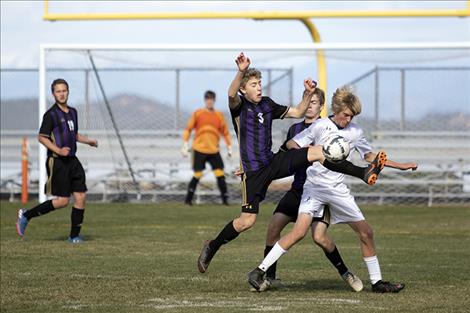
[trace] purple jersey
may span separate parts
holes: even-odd
[[[275,119],[282,119],[288,111],[289,107],[278,104],[268,97],[262,97],[261,101],[257,104],[252,103],[240,95],[241,103],[236,109],[230,109],[234,128],[239,141],[240,156],[242,165],[242,171],[256,171],[268,165],[271,161],[273,157],[272,149],[272,121]]]
[[[303,190],[303,186],[305,182],[307,177],[306,174],[307,167],[303,168],[296,171],[294,176],[294,180],[291,186],[291,189],[299,190]],[[289,128],[286,140],[282,147],[284,147],[286,143],[296,135],[306,129],[312,124],[310,123],[305,123],[305,121],[303,121],[298,123],[294,124]]]
[[[77,148],[76,139],[78,131],[78,121],[76,108],[68,107],[69,111],[68,113],[64,112],[56,103],[44,114],[39,133],[40,135],[48,137],[54,144],[60,148],[69,146],[70,150],[68,157],[75,156]],[[48,149],[48,156],[58,156]]]

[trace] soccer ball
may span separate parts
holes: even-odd
[[[342,161],[346,159],[349,155],[350,151],[350,147],[348,141],[343,137],[339,135],[333,135],[328,137],[323,145],[322,151],[325,158],[331,162],[337,163]]]

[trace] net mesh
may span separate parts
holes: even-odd
[[[230,126],[235,153],[232,158],[227,158],[225,145],[221,143],[221,153],[224,159],[231,201],[239,202],[239,181],[232,173],[239,165],[238,147],[228,111],[226,92],[236,70],[234,59],[238,51],[153,51],[53,50],[46,53],[46,83],[62,76],[70,85],[69,103],[79,111],[79,132],[99,140],[99,149],[79,145],[78,156],[86,170],[90,199],[107,201],[183,201],[191,175],[190,160],[181,156],[182,132],[192,112],[203,105],[203,95],[206,90],[214,90],[217,95],[216,109],[223,111]],[[360,202],[397,203],[451,203],[468,201],[470,197],[470,92],[464,86],[470,85],[470,55],[467,49],[390,50],[357,50],[325,51],[328,73],[327,106],[336,87],[348,84],[352,86],[362,101],[364,111],[355,120],[364,130],[374,150],[385,149],[391,159],[402,162],[418,161],[420,170],[416,172],[402,172],[391,169],[385,169],[379,184],[371,188],[354,179],[346,179],[356,197]],[[37,87],[37,71],[22,72],[2,70],[2,96],[2,170],[7,167],[11,175],[6,178],[2,174],[2,194],[13,194],[15,189],[16,151],[17,139],[25,130],[31,137],[31,153],[34,159],[38,148],[33,136],[37,131],[37,99],[34,93],[26,98],[16,85],[21,82]],[[262,70],[263,78],[263,93],[282,105],[297,105],[303,90],[302,82],[305,77],[317,78],[316,52],[273,51],[246,51],[254,66]],[[217,186],[213,174],[206,170],[196,193],[196,202],[208,202],[219,201]],[[274,121],[272,150],[276,151],[285,138],[288,128],[295,120]],[[268,194],[268,201],[277,201],[290,184],[291,179],[287,178],[273,183]],[[12,118],[18,106],[31,109],[31,122],[16,123]],[[37,161],[31,160],[33,187],[37,189]],[[48,107],[53,103],[52,97],[47,96]],[[363,164],[356,155],[353,162]],[[95,64],[96,70],[92,66],[90,56]]]

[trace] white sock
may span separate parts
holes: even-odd
[[[282,248],[277,241],[276,243],[262,262],[258,267],[265,272],[266,272],[269,267],[278,260],[281,256],[287,252],[287,251]]]
[[[371,284],[374,284],[380,280],[382,280],[381,270],[377,256],[373,256],[371,257],[364,257],[363,259],[367,267],[369,273]]]

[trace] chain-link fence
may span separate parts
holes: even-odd
[[[84,53],[78,57],[68,58],[66,62],[58,62],[54,55],[49,56],[46,77],[47,83],[58,77],[64,77],[70,84],[69,104],[79,109],[79,132],[99,140],[99,149],[79,145],[78,155],[86,170],[89,199],[97,201],[183,201],[187,185],[192,174],[189,161],[180,155],[182,131],[192,111],[201,106],[204,91],[210,89],[217,93],[216,109],[224,111],[227,122],[232,125],[227,109],[226,90],[234,75],[234,66],[213,60],[210,67],[184,63],[182,58],[176,65],[164,58],[150,65],[142,55],[138,58],[121,55],[92,54],[94,69],[88,54]],[[362,64],[347,72],[343,59],[361,59],[351,54],[326,54],[330,61],[329,86],[351,84],[363,102],[363,112],[355,121],[364,129],[374,149],[385,149],[391,159],[402,162],[415,161],[419,163],[419,171],[406,173],[391,169],[385,169],[379,183],[372,188],[354,179],[346,179],[359,202],[390,203],[467,203],[470,199],[470,94],[466,86],[470,85],[470,68],[463,66],[384,66],[374,60],[372,66]],[[18,199],[20,190],[21,136],[28,136],[30,145],[30,194],[37,195],[39,174],[37,132],[39,119],[37,94],[38,70],[1,69],[2,92],[1,105],[1,193],[3,199]],[[312,61],[302,61],[306,56],[292,55],[290,62],[277,62],[276,56],[267,54],[262,62],[263,92],[282,104],[293,105],[300,99],[301,81],[315,66]],[[223,142],[221,152],[225,162],[231,202],[239,202],[239,180],[232,173],[239,165],[237,141],[231,126],[235,155],[228,159]],[[211,172],[206,170],[196,193],[196,202],[218,202],[219,198],[215,180]],[[277,149],[284,139],[288,128],[294,121],[276,121],[273,127],[273,150]],[[277,201],[289,185],[291,178],[272,183],[267,201]],[[335,88],[329,88],[329,99]],[[354,162],[362,163],[356,156]]]
[[[383,172],[380,183],[370,189],[355,183],[352,189],[357,197],[364,198],[380,203],[395,202],[417,202],[431,204],[436,203],[470,203],[470,93],[466,87],[470,82],[470,67],[408,67],[377,67],[351,82],[364,103],[368,103],[356,121],[365,131],[373,147],[377,149],[384,149],[391,159],[403,162],[418,162],[420,171],[412,172],[403,172],[387,169]]]
[[[233,76],[233,69],[219,68],[176,68],[172,69],[124,67],[116,68],[100,68],[96,72],[91,68],[49,68],[47,74],[47,81],[63,76],[70,84],[69,104],[79,111],[79,132],[99,141],[98,149],[79,144],[77,154],[87,173],[88,197],[93,200],[104,201],[126,201],[131,200],[154,201],[182,201],[191,175],[190,158],[184,158],[180,153],[183,130],[193,110],[203,106],[203,95],[206,90],[215,90],[217,94],[216,109],[223,111],[227,123],[231,130],[234,155],[228,159],[225,144],[221,142],[221,151],[225,162],[226,172],[233,173],[238,167],[238,145],[227,108],[226,91],[214,84],[206,85],[197,77],[204,74],[205,80],[226,84]],[[37,85],[38,69],[2,69],[2,88],[10,91],[2,94],[2,132],[2,166],[1,189],[3,199],[18,199],[20,190],[21,139],[25,136],[29,139],[30,192],[34,197],[38,193],[39,173],[37,137],[38,121],[38,98],[33,94],[25,96],[17,86],[26,85],[28,90],[34,90]],[[292,68],[260,68],[264,77],[264,93],[281,99],[282,103],[292,103]],[[210,172],[204,172],[204,176],[196,194],[196,202],[208,201],[218,194],[214,189],[215,180]],[[152,89],[139,92],[138,81],[163,81],[165,85],[155,84]],[[117,91],[112,87],[119,81],[125,86]],[[228,182],[236,185],[236,177],[228,174]],[[236,199],[239,193],[231,187],[232,198]],[[275,146],[279,146],[282,139],[274,140]],[[282,98],[276,90],[284,90]],[[283,132],[290,125],[283,122],[287,126],[281,128]],[[49,106],[54,102],[48,97]],[[20,91],[16,95],[14,89]]]

